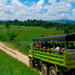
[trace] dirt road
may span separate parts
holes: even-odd
[[[9,55],[17,59],[28,66],[29,66],[29,61],[28,56],[27,56],[23,54],[17,50],[15,50],[6,46],[4,43],[0,42],[0,49]]]
[[[15,50],[11,48],[10,48],[4,44],[5,43],[0,42],[0,50],[1,50],[7,54],[15,58],[21,62],[27,65],[28,67],[29,65],[29,60],[28,56],[22,53],[17,50]],[[40,75],[42,75],[41,72],[40,73],[39,71]]]

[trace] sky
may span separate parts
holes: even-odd
[[[0,20],[13,20],[17,19],[23,21],[29,19],[45,20],[55,20],[64,19],[75,20],[75,0],[0,0]]]

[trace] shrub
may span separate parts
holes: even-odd
[[[7,33],[8,36],[10,41],[15,40],[15,39],[17,36],[17,34],[13,32],[11,32]]]

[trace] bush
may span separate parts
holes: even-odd
[[[16,37],[17,39],[17,34],[13,32],[11,32],[7,33],[8,36],[10,41],[15,40]]]
[[[0,36],[0,40],[4,41],[8,41],[9,39],[8,35],[5,34],[7,33],[2,33],[1,31]]]

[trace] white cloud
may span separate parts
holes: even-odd
[[[12,20],[17,19],[21,20],[30,19],[35,19],[50,20],[57,19],[68,18],[68,19],[72,17],[68,15],[67,12],[69,12],[72,6],[71,6],[70,2],[62,0],[58,3],[57,4],[56,0],[49,0],[50,3],[52,3],[52,5],[46,5],[48,4],[44,5],[44,0],[41,0],[36,3],[36,1],[34,4],[34,1],[31,5],[33,6],[27,7],[29,6],[25,5],[18,0],[11,0],[11,4],[9,5],[7,5],[7,0],[5,1],[6,0],[1,0],[0,3],[0,20],[7,20],[11,19]],[[48,11],[49,12],[44,12],[42,11],[43,9]]]
[[[75,0],[67,0],[70,2],[75,2]]]
[[[72,8],[72,13],[75,18],[75,7],[73,10]]]
[[[0,7],[1,5],[5,6],[7,4],[7,0],[0,0]]]
[[[41,0],[36,4],[39,5],[43,5],[44,1],[45,0]]]
[[[45,7],[43,8],[48,9],[48,14],[47,12],[48,16],[47,14],[48,19],[64,19],[62,18],[66,19],[69,18],[67,14],[66,16],[65,13],[69,12],[71,8],[71,5],[68,1],[67,3],[63,1],[58,2],[60,3],[56,3],[50,6],[51,5],[45,5]],[[63,14],[63,15],[62,16],[62,14]]]
[[[56,3],[56,0],[48,0],[49,3],[54,4]]]
[[[64,13],[69,12],[71,7],[69,3],[61,2],[59,3],[57,3],[53,5],[49,6],[49,9],[48,7],[49,12],[56,13]]]

